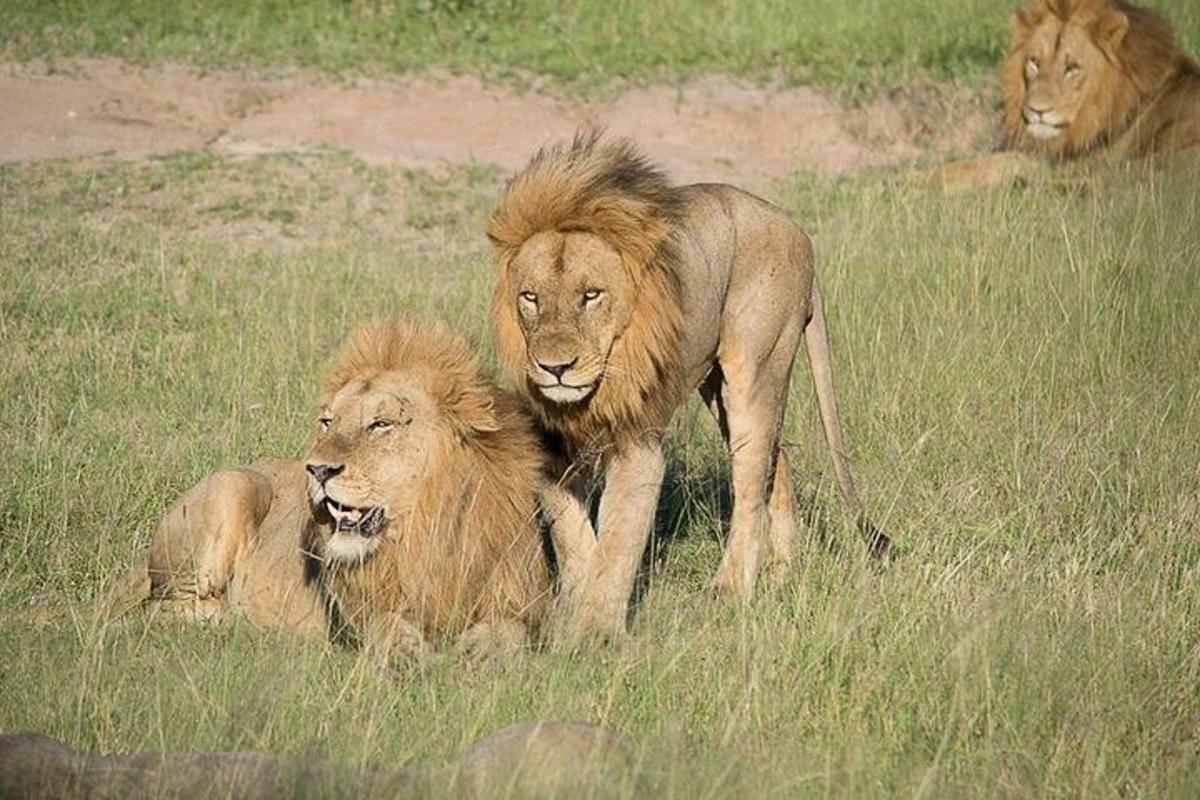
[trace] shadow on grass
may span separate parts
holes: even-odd
[[[653,583],[671,560],[671,552],[689,538],[698,536],[718,542],[722,553],[728,536],[733,504],[731,474],[727,457],[707,460],[697,467],[689,468],[685,461],[669,453],[667,466],[650,541],[643,556],[630,610],[631,620]],[[799,481],[793,471],[797,548],[799,558],[815,549],[836,556],[846,552],[850,544],[833,534],[829,509],[825,502],[827,495],[819,485]],[[703,566],[710,573],[705,582],[710,581],[718,566],[717,561]]]

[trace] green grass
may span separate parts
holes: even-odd
[[[300,66],[344,74],[397,72],[442,67],[506,77],[533,72],[576,86],[607,85],[616,80],[673,80],[717,71],[757,79],[778,77],[789,83],[817,83],[855,92],[931,79],[974,79],[992,68],[1006,48],[1006,19],[1017,4],[978,0],[871,0],[849,3],[838,0],[551,0],[365,0],[281,2],[277,0],[211,0],[189,3],[148,0],[8,0],[0,4],[0,52],[17,59],[105,56],[151,63],[178,61],[205,67]],[[1157,0],[1148,4],[1166,11],[1193,52],[1200,51],[1200,6]]]
[[[245,749],[328,756],[351,764],[441,760],[505,723],[532,717],[597,719],[630,738],[651,782],[670,797],[896,797],[1195,796],[1200,787],[1199,654],[1195,632],[1200,606],[1200,310],[1200,184],[1182,177],[1147,187],[1116,182],[1085,198],[1046,188],[1015,189],[952,199],[891,186],[882,174],[829,182],[797,177],[770,192],[814,233],[832,329],[839,392],[858,477],[873,515],[895,538],[902,556],[882,570],[866,562],[831,488],[806,370],[798,368],[786,429],[804,505],[821,536],[804,533],[804,564],[741,611],[711,597],[706,586],[719,560],[728,471],[712,428],[694,406],[676,420],[655,563],[628,643],[580,656],[548,651],[480,665],[447,658],[390,674],[342,648],[258,634],[244,626],[184,627],[141,619],[99,630],[85,619],[42,631],[11,620],[0,625],[0,731],[36,730],[95,751]],[[189,153],[143,162],[95,160],[0,166],[0,448],[0,615],[37,597],[83,602],[137,553],[166,504],[209,469],[303,449],[320,366],[353,324],[374,315],[434,307],[475,338],[491,359],[485,309],[491,282],[480,225],[503,176],[475,166],[436,175],[372,168],[336,152],[233,160]]]

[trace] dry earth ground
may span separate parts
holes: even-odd
[[[752,186],[802,170],[835,175],[863,167],[897,164],[928,153],[943,155],[973,149],[989,137],[989,115],[970,90],[941,88],[895,91],[855,108],[818,89],[759,87],[717,76],[677,86],[631,87],[607,99],[583,99],[484,83],[478,78],[438,74],[405,78],[338,81],[303,72],[274,77],[236,72],[203,73],[179,66],[145,69],[110,61],[91,60],[52,68],[0,64],[0,160],[13,161],[109,154],[136,157],[182,149],[238,154],[302,150],[319,146],[343,148],[372,164],[424,167],[475,161],[514,169],[542,142],[569,135],[581,125],[603,124],[615,132],[633,136],[680,181],[723,180]]]

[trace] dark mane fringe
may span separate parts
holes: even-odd
[[[680,195],[661,170],[639,153],[631,142],[625,138],[606,139],[602,129],[590,128],[577,132],[571,141],[541,147],[522,171],[509,178],[500,202],[487,222],[487,237],[501,250],[518,249],[531,235],[548,230],[594,232],[619,249],[639,254],[638,261],[649,267],[656,247],[669,245],[662,236],[631,229],[630,225],[663,222],[673,226],[679,222],[683,213]]]
[[[566,435],[575,445],[602,446],[664,426],[679,399],[682,316],[680,308],[679,253],[676,232],[684,213],[682,193],[626,139],[607,139],[599,129],[579,131],[571,141],[541,148],[522,171],[510,180],[486,227],[498,269],[492,312],[497,349],[508,375],[528,393],[544,423]],[[540,401],[538,393],[528,391],[523,375],[525,343],[517,318],[509,271],[513,259],[527,239],[543,231],[586,232],[600,237],[620,254],[635,291],[632,320],[610,353],[608,374],[594,395],[578,408],[563,409]]]

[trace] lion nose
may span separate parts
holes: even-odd
[[[537,362],[540,368],[560,380],[565,372],[573,366],[578,359],[572,359],[568,362],[556,363]]]
[[[344,465],[319,464],[310,463],[306,465],[306,469],[319,484],[324,485],[328,480],[342,472]]]

